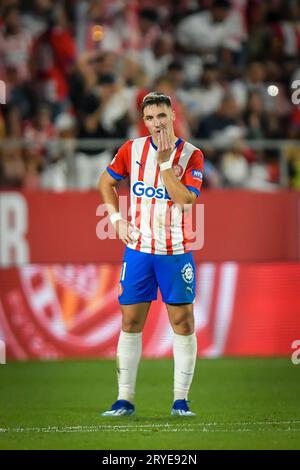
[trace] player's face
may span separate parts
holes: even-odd
[[[157,105],[153,104],[155,105],[150,105],[145,107],[143,113],[143,119],[146,126],[150,133],[156,141],[158,135],[162,128],[166,128],[168,134],[170,137],[173,133],[173,123],[175,119],[175,114],[173,110],[168,106],[164,104]]]

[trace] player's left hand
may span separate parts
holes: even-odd
[[[169,136],[165,127],[162,127],[159,134],[158,135],[158,149],[157,160],[159,164],[160,164],[169,160],[172,152],[173,151],[173,147]]]

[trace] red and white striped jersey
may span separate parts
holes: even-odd
[[[157,148],[150,136],[128,141],[121,147],[107,169],[108,173],[117,180],[130,176],[130,189],[131,221],[139,230],[140,235],[134,243],[128,244],[128,247],[147,253],[168,255],[179,254],[189,251],[184,213],[182,209],[172,201],[166,190],[157,160]],[[191,144],[181,139],[178,139],[170,158],[173,163],[173,168],[178,179],[190,190],[199,195],[202,182],[203,164],[203,155],[201,151]]]

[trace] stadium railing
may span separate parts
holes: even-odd
[[[51,163],[53,157],[58,156],[66,162],[68,178],[67,188],[76,188],[76,164],[75,166],[76,153],[81,149],[91,150],[104,149],[112,152],[112,158],[116,151],[124,142],[127,138],[109,138],[105,139],[50,139],[43,147],[45,154],[44,158],[46,166]],[[280,172],[279,183],[279,188],[287,188],[289,184],[288,165],[287,150],[291,148],[295,148],[300,150],[300,140],[273,140],[261,139],[259,140],[243,140],[243,146],[254,151],[270,151],[277,155],[277,160]],[[0,162],[5,153],[6,149],[18,148],[25,149],[32,145],[41,145],[29,139],[2,139],[0,142]],[[190,138],[189,141],[199,148],[203,149],[204,153],[207,148],[218,152],[224,152],[230,150],[234,144],[228,145],[223,145],[217,144],[212,140],[207,140]]]

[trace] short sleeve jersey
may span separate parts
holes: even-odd
[[[136,241],[128,245],[129,247],[146,253],[159,254],[179,254],[190,251],[186,227],[184,222],[185,218],[184,211],[173,202],[169,196],[157,161],[157,148],[150,136],[127,141],[119,150],[110,164],[107,168],[108,173],[117,180],[130,177],[130,197],[131,221],[138,230],[139,235]],[[191,144],[179,138],[171,155],[172,167],[177,178],[192,192],[199,196],[202,184],[203,168],[203,155],[201,151]]]

